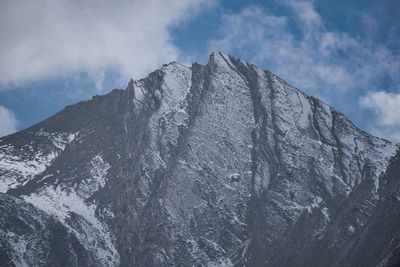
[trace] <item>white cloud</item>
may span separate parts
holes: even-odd
[[[374,113],[376,117],[376,126],[371,126],[370,130],[375,134],[400,143],[400,94],[389,93],[382,91],[377,92],[371,92],[366,95],[360,99],[360,103],[362,107],[370,109]]]
[[[2,1],[0,9],[0,85],[3,89],[26,82],[57,75],[74,72],[87,72],[100,90],[104,76],[104,71],[111,68],[119,72],[122,76],[138,78],[162,64],[177,59],[180,50],[172,43],[169,28],[191,18],[206,7],[212,4],[214,0],[200,0],[194,1],[174,0],[170,1],[158,0],[134,1],[124,0],[116,1],[99,0],[95,1],[40,0],[36,1],[23,0],[19,1]]]
[[[14,113],[10,110],[0,105],[0,137],[3,136],[16,132],[16,127],[18,123],[18,122],[15,117]]]
[[[322,26],[322,20],[320,16],[316,11],[313,6],[312,2],[304,1],[292,0],[288,0],[284,2],[294,10],[296,15],[302,23],[303,26],[310,28],[317,28],[321,26]]]
[[[351,36],[347,33],[330,31],[326,29],[322,19],[313,7],[312,3],[308,1],[285,1],[286,5],[292,10],[294,16],[277,16],[258,6],[253,6],[246,8],[237,14],[223,15],[223,22],[220,26],[220,37],[209,42],[209,50],[223,51],[227,53],[239,54],[247,59],[260,65],[266,65],[268,69],[288,80],[292,84],[300,86],[310,93],[319,95],[322,97],[337,96],[338,91],[345,92],[355,88],[372,88],[383,76],[391,80],[393,85],[400,84],[400,56],[392,52],[385,46],[381,44],[374,45],[368,40]],[[300,36],[293,29],[293,22],[300,30]]]
[[[397,125],[400,126],[400,94],[388,93],[383,91],[378,92],[372,92],[361,98],[360,102],[363,107],[369,108],[373,110],[377,114],[379,118],[378,123],[385,126],[393,126]]]

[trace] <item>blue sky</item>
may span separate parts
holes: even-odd
[[[195,61],[205,64],[211,51],[221,51],[251,62],[280,76],[288,82],[309,94],[320,98],[345,114],[360,128],[393,141],[400,142],[400,2],[395,0],[311,1],[307,0],[263,1],[244,1],[208,0],[186,1],[177,0],[121,1],[51,1],[47,0],[31,1],[9,1],[0,2],[0,108],[0,136],[26,128],[50,116],[64,107],[97,94],[104,94],[115,88],[125,88],[129,78],[142,78],[163,64],[175,60],[189,65]]]

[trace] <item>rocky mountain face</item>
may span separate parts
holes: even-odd
[[[400,167],[399,146],[372,136],[358,129],[342,114],[318,99],[306,95],[270,72],[228,55],[213,52],[206,67],[195,63],[190,68],[173,62],[152,73],[145,79],[130,82],[126,90],[114,90],[109,94],[70,106],[48,119],[26,130],[1,138],[0,143],[0,224],[0,266],[398,266],[400,258]]]

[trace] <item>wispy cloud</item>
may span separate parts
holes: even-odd
[[[367,108],[371,109],[376,117],[376,126],[372,126],[371,129],[374,133],[380,135],[385,136],[395,141],[400,142],[400,94],[393,93],[389,93],[382,91],[378,92],[371,92],[366,95],[360,99],[361,106]]]
[[[222,51],[238,55],[267,68],[293,84],[309,93],[321,98],[346,112],[345,104],[358,106],[358,99],[370,91],[380,91],[383,81],[386,86],[385,90],[396,91],[400,81],[400,55],[390,50],[386,44],[373,42],[368,37],[354,36],[346,32],[335,31],[327,28],[324,23],[324,18],[320,16],[314,7],[312,1],[293,1],[289,0],[282,3],[288,12],[283,15],[276,15],[267,9],[259,6],[250,6],[235,14],[224,14],[220,27],[219,37],[209,42],[210,50]],[[372,126],[381,127],[376,121]],[[349,99],[350,95],[354,100]]]
[[[293,16],[277,16],[258,6],[248,7],[238,14],[224,15],[223,22],[220,28],[220,38],[209,41],[210,50],[218,50],[234,53],[239,50],[250,60],[266,65],[278,74],[289,80],[296,85],[301,86],[311,92],[320,94],[329,93],[332,87],[327,87],[325,92],[321,85],[327,84],[338,90],[348,90],[355,87],[359,88],[364,86],[369,89],[382,77],[386,76],[396,84],[400,81],[399,73],[400,69],[400,56],[394,54],[383,45],[373,45],[367,40],[353,37],[346,33],[329,31],[324,27],[322,19],[315,10],[310,2],[288,1],[287,5],[293,10]],[[300,29],[300,36],[296,34],[289,22],[294,22]]]
[[[13,133],[17,130],[16,129],[18,122],[15,117],[14,113],[10,110],[0,105],[0,137],[3,136]]]
[[[212,4],[213,0],[184,1],[180,0],[165,1],[161,0],[137,1],[108,1],[104,0],[96,1],[71,1],[63,0],[59,1],[41,0],[35,1],[24,0],[20,1],[5,1],[0,4],[0,88],[5,89],[22,83],[72,72],[87,72],[100,90],[105,70],[111,68],[117,71],[121,76],[137,78],[154,69],[163,63],[177,59],[180,50],[173,44],[168,28],[189,19],[204,8]]]

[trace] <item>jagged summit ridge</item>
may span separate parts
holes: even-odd
[[[369,236],[370,227],[383,212],[382,207],[393,207],[393,219],[398,218],[395,188],[400,186],[394,175],[398,160],[396,154],[398,146],[360,131],[342,114],[318,99],[308,96],[273,74],[237,58],[220,53],[212,53],[206,66],[194,63],[190,68],[172,61],[146,78],[130,82],[126,90],[114,90],[109,94],[70,106],[52,117],[24,131],[2,138],[0,142],[0,187],[7,195],[22,198],[54,218],[79,242],[82,253],[90,253],[92,266],[191,266],[197,264],[208,266],[335,266],[351,262],[372,249],[362,243],[354,245],[359,236]],[[381,236],[379,254],[364,262],[363,266],[374,266],[396,246],[397,229],[394,223],[387,227],[387,235]],[[9,245],[3,257],[10,259],[25,257],[3,237],[2,242]],[[32,235],[18,233],[18,239],[28,240]],[[4,224],[0,230],[8,235],[10,230]],[[75,255],[77,246],[66,256]],[[44,257],[42,261],[51,264],[51,259]],[[313,256],[317,247],[319,254],[318,259]],[[26,247],[27,255],[32,252]]]

